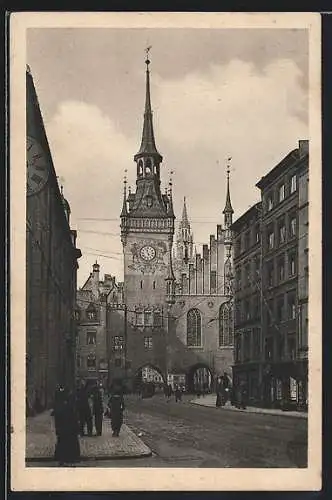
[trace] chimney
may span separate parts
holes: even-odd
[[[309,153],[309,140],[299,140],[299,147],[298,145],[299,153],[299,157],[301,158],[307,154]]]

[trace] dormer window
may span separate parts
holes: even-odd
[[[90,305],[86,311],[86,318],[91,321],[96,321],[97,319],[97,313],[95,307],[92,305]]]
[[[153,199],[151,195],[147,195],[146,198],[146,204],[148,208],[151,208],[153,204]]]

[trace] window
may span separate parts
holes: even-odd
[[[268,325],[272,325],[274,321],[274,304],[273,300],[269,300],[266,307],[267,311],[267,321]]]
[[[287,294],[288,312],[288,319],[292,320],[296,319],[296,299],[295,292],[290,292]]]
[[[250,272],[250,263],[247,263],[244,268],[245,276],[245,286],[248,287],[251,285]]]
[[[284,295],[277,297],[277,304],[276,302],[277,309],[276,314],[278,323],[282,322],[284,319]]]
[[[274,230],[272,226],[271,225],[268,229],[267,235],[267,239],[268,249],[271,250],[274,248]]]
[[[89,308],[86,312],[86,316],[88,320],[92,321],[96,321],[97,317],[97,314],[95,309],[93,308]]]
[[[244,336],[243,340],[244,342],[243,351],[244,357],[244,361],[248,361],[250,358],[250,342],[251,330],[248,330],[244,331]]]
[[[295,276],[296,274],[296,253],[297,252],[293,251],[289,253],[289,276]]]
[[[291,194],[295,192],[297,189],[297,179],[296,175],[294,175],[291,177],[290,188],[290,192]]]
[[[219,347],[225,346],[229,346],[233,345],[233,307],[230,302],[226,302],[220,306],[219,311]]]
[[[113,339],[113,351],[120,351],[124,349],[124,337],[122,336],[114,336]]]
[[[242,276],[241,267],[240,267],[236,269],[236,275],[237,289],[240,290],[241,290],[242,286]]]
[[[187,346],[194,347],[201,346],[201,312],[197,309],[190,309],[187,314]]]
[[[216,271],[211,271],[210,276],[210,288],[212,294],[216,293]]]
[[[147,349],[152,349],[152,338],[150,335],[149,337],[145,336],[144,339],[144,348]]]
[[[271,211],[273,208],[273,195],[271,194],[270,193],[267,197],[266,203],[267,209],[267,211]]]
[[[154,280],[153,282],[153,289],[157,288],[156,287],[156,284]]]
[[[121,367],[122,365],[122,358],[115,358],[114,363],[116,368],[117,367]]]
[[[296,215],[292,214],[291,216],[290,214],[289,225],[289,233],[291,238],[296,236],[297,232],[297,224]]]
[[[268,360],[272,360],[273,358],[273,337],[267,337],[265,340],[265,359]]]
[[[274,268],[273,261],[269,261],[266,266],[267,282],[267,286],[269,287],[273,287],[274,283]]]
[[[286,228],[284,218],[282,218],[278,223],[278,231],[279,241],[279,245],[282,245],[286,240]]]
[[[94,370],[96,367],[96,356],[93,354],[89,354],[87,358],[87,366],[88,370]]]
[[[244,238],[244,246],[245,250],[248,250],[250,247],[250,231],[248,231],[250,230],[246,231]]]
[[[160,311],[154,311],[154,326],[157,327],[161,327],[162,325],[162,316]]]
[[[287,350],[288,358],[292,360],[294,360],[296,357],[296,342],[295,335],[291,334],[292,335],[288,335],[287,342]]]
[[[252,300],[253,308],[252,306],[253,318],[255,319],[259,319],[260,317],[260,297],[258,293],[257,293],[253,296]]]
[[[77,369],[78,368],[82,367],[81,366],[81,359],[80,355],[77,355],[76,360]]]
[[[260,355],[260,328],[253,328],[253,357],[254,359],[258,359]]]
[[[142,290],[143,286],[143,282],[141,279],[140,283],[140,287]]]
[[[257,224],[255,226],[255,243],[259,243],[260,241],[260,226],[261,225]]]
[[[279,196],[279,203],[283,201],[285,198],[285,186],[283,183],[279,188],[278,192]]]
[[[279,283],[283,281],[284,281],[285,277],[285,270],[284,257],[282,256],[283,257],[279,257],[278,262],[278,281]]]
[[[89,345],[96,345],[96,332],[94,331],[87,332],[86,344]]]
[[[152,311],[150,310],[145,310],[144,313],[144,326],[153,326],[153,320]]]
[[[136,311],[136,325],[139,326],[143,326],[144,322],[144,316],[142,311]]]

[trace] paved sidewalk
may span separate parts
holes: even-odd
[[[80,437],[81,460],[92,459],[106,459],[135,458],[151,456],[152,452],[125,423],[122,427],[118,438],[113,438],[109,419],[104,418],[102,436],[84,437]],[[49,410],[39,415],[27,419],[26,432],[26,461],[54,460],[54,454],[56,439],[54,429],[54,420]]]
[[[225,410],[237,412],[253,413],[273,415],[300,418],[307,419],[309,415],[305,412],[291,411],[284,411],[276,409],[272,409],[253,407],[248,406],[245,410],[236,408],[228,402],[226,405],[220,408],[221,411]],[[205,396],[202,396],[191,401],[190,400],[191,404],[194,404],[208,407],[212,407],[216,408],[216,394],[210,394]]]

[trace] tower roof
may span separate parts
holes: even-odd
[[[229,179],[230,175],[230,167],[228,164],[227,169],[227,185],[226,200],[225,207],[223,211],[223,214],[229,213],[233,214],[234,212],[234,211],[232,207],[230,195]]]
[[[188,217],[186,202],[186,197],[184,197],[183,208],[181,222],[181,227],[190,227],[190,225]]]
[[[150,91],[150,74],[149,67],[150,61],[147,56],[147,58],[145,62],[146,66],[146,90],[145,107],[143,128],[142,139],[140,148],[138,152],[134,158],[135,160],[141,156],[148,155],[153,155],[158,156],[161,162],[162,158],[156,147],[154,135],[152,113]],[[148,54],[149,49],[147,49]]]

